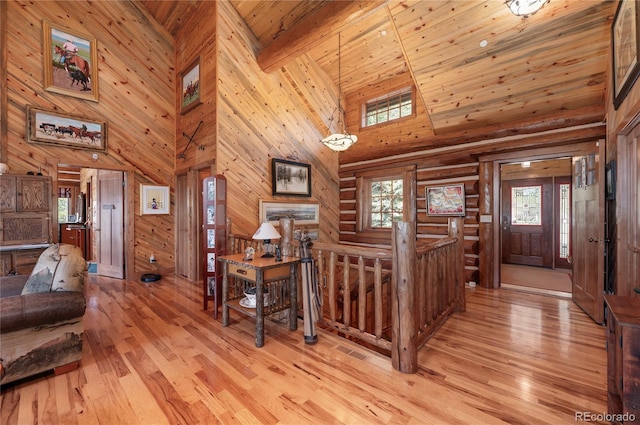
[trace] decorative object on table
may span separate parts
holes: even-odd
[[[329,119],[329,128],[333,123],[334,115],[338,114],[338,119],[336,123],[337,131],[342,131],[342,133],[338,132],[330,135],[322,139],[322,143],[326,146],[335,151],[344,151],[356,143],[358,139],[357,136],[349,134],[344,121],[344,110],[342,109],[341,96],[341,33],[338,33],[338,106]]]
[[[272,202],[259,200],[259,218],[261,222],[268,222],[275,226],[279,226],[280,219],[295,219],[295,226],[302,225],[315,225],[319,224],[319,204],[316,202],[302,202],[290,201]]]
[[[308,164],[272,158],[272,195],[277,195],[300,196],[307,197],[311,197],[311,166]]]
[[[253,247],[249,247],[245,249],[245,255],[244,259],[245,261],[249,261],[253,260],[255,254],[255,250]]]
[[[41,144],[89,150],[107,151],[107,126],[106,122],[42,109],[27,105],[27,143]]]
[[[240,301],[241,306],[248,308],[256,308],[256,286],[252,287],[249,287],[244,290],[245,299]],[[263,301],[263,305],[267,306],[269,302],[268,299],[268,291],[266,287],[264,287],[263,290],[264,297]]]
[[[281,237],[280,233],[276,230],[272,224],[268,222],[263,222],[254,234],[252,238],[255,240],[264,240],[264,253],[261,258],[273,258],[274,256],[271,252],[271,240],[276,239],[280,239]]]
[[[612,57],[613,89],[613,99],[614,107],[616,111],[630,91],[634,84],[640,74],[640,12],[638,9],[638,2],[635,0],[621,0],[618,5],[613,22],[611,32],[613,51]]]
[[[181,114],[185,114],[202,103],[201,98],[202,89],[200,75],[200,57],[198,56],[181,74]]]
[[[427,214],[431,216],[465,216],[465,193],[463,184],[457,184],[455,185],[439,186],[426,188],[427,210]]]
[[[43,21],[43,28],[44,88],[48,91],[71,96],[87,100],[98,102],[98,59],[96,38],[50,24]]]
[[[162,214],[169,214],[170,209],[169,190],[169,186],[160,186],[144,185],[140,184],[140,215],[153,214],[159,215]]]
[[[296,230],[295,237],[300,243],[301,266],[303,298],[304,324],[304,340],[306,344],[315,344],[317,341],[316,323],[319,316],[319,311],[321,304],[321,298],[316,271],[310,249],[313,243],[305,230],[300,231]]]
[[[275,246],[276,256],[275,261],[277,262],[281,262],[282,260],[282,252],[279,244]]]
[[[218,260],[220,256],[226,255],[227,246],[226,189],[226,178],[221,175],[205,177],[202,184],[202,211],[203,217],[202,232],[202,249],[200,256],[202,265],[203,287],[203,309],[207,310],[209,300],[214,301],[214,318],[217,319],[218,313],[218,308],[221,304],[221,285],[223,273],[222,268],[218,266]]]

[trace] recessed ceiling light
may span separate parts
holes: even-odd
[[[382,36],[386,36],[387,35],[387,31],[385,30],[381,30],[380,33]]]
[[[480,43],[480,47],[484,48],[485,47],[488,45],[488,41],[486,40],[481,40]]]

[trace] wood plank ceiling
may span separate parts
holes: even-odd
[[[606,80],[610,69],[609,50],[610,28],[617,2],[586,0],[552,0],[539,12],[527,18],[514,16],[500,0],[474,1],[427,0],[338,2],[334,1],[254,1],[230,0],[233,5],[265,48],[257,57],[268,50],[291,58],[305,52],[320,65],[345,95],[406,73],[410,74],[417,89],[417,96],[427,109],[426,125],[430,125],[434,135],[456,133],[479,127],[500,126],[506,123],[529,122],[537,117],[556,116],[569,117],[592,110],[604,117]],[[192,1],[139,1],[170,33],[175,34],[182,16],[189,13]],[[340,82],[338,76],[338,32],[341,36]],[[353,12],[345,3],[357,4],[361,12]],[[486,39],[486,48],[479,44]],[[275,65],[286,65],[285,60]]]

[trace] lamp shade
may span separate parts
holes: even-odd
[[[265,240],[280,239],[281,236],[271,223],[267,222],[263,222],[254,234],[252,238],[255,240]]]
[[[357,136],[348,134],[335,133],[323,139],[322,138],[322,143],[326,146],[335,151],[345,151],[357,142]]]
[[[506,3],[507,6],[514,15],[518,16],[522,16],[526,17],[535,13],[551,0],[507,0]]]

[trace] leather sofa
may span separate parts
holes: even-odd
[[[84,285],[86,263],[79,248],[68,244],[56,244],[47,248],[40,256],[31,274],[0,277],[0,386],[5,384],[51,370],[61,373],[77,368],[81,359],[84,327],[83,318],[86,308]]]

